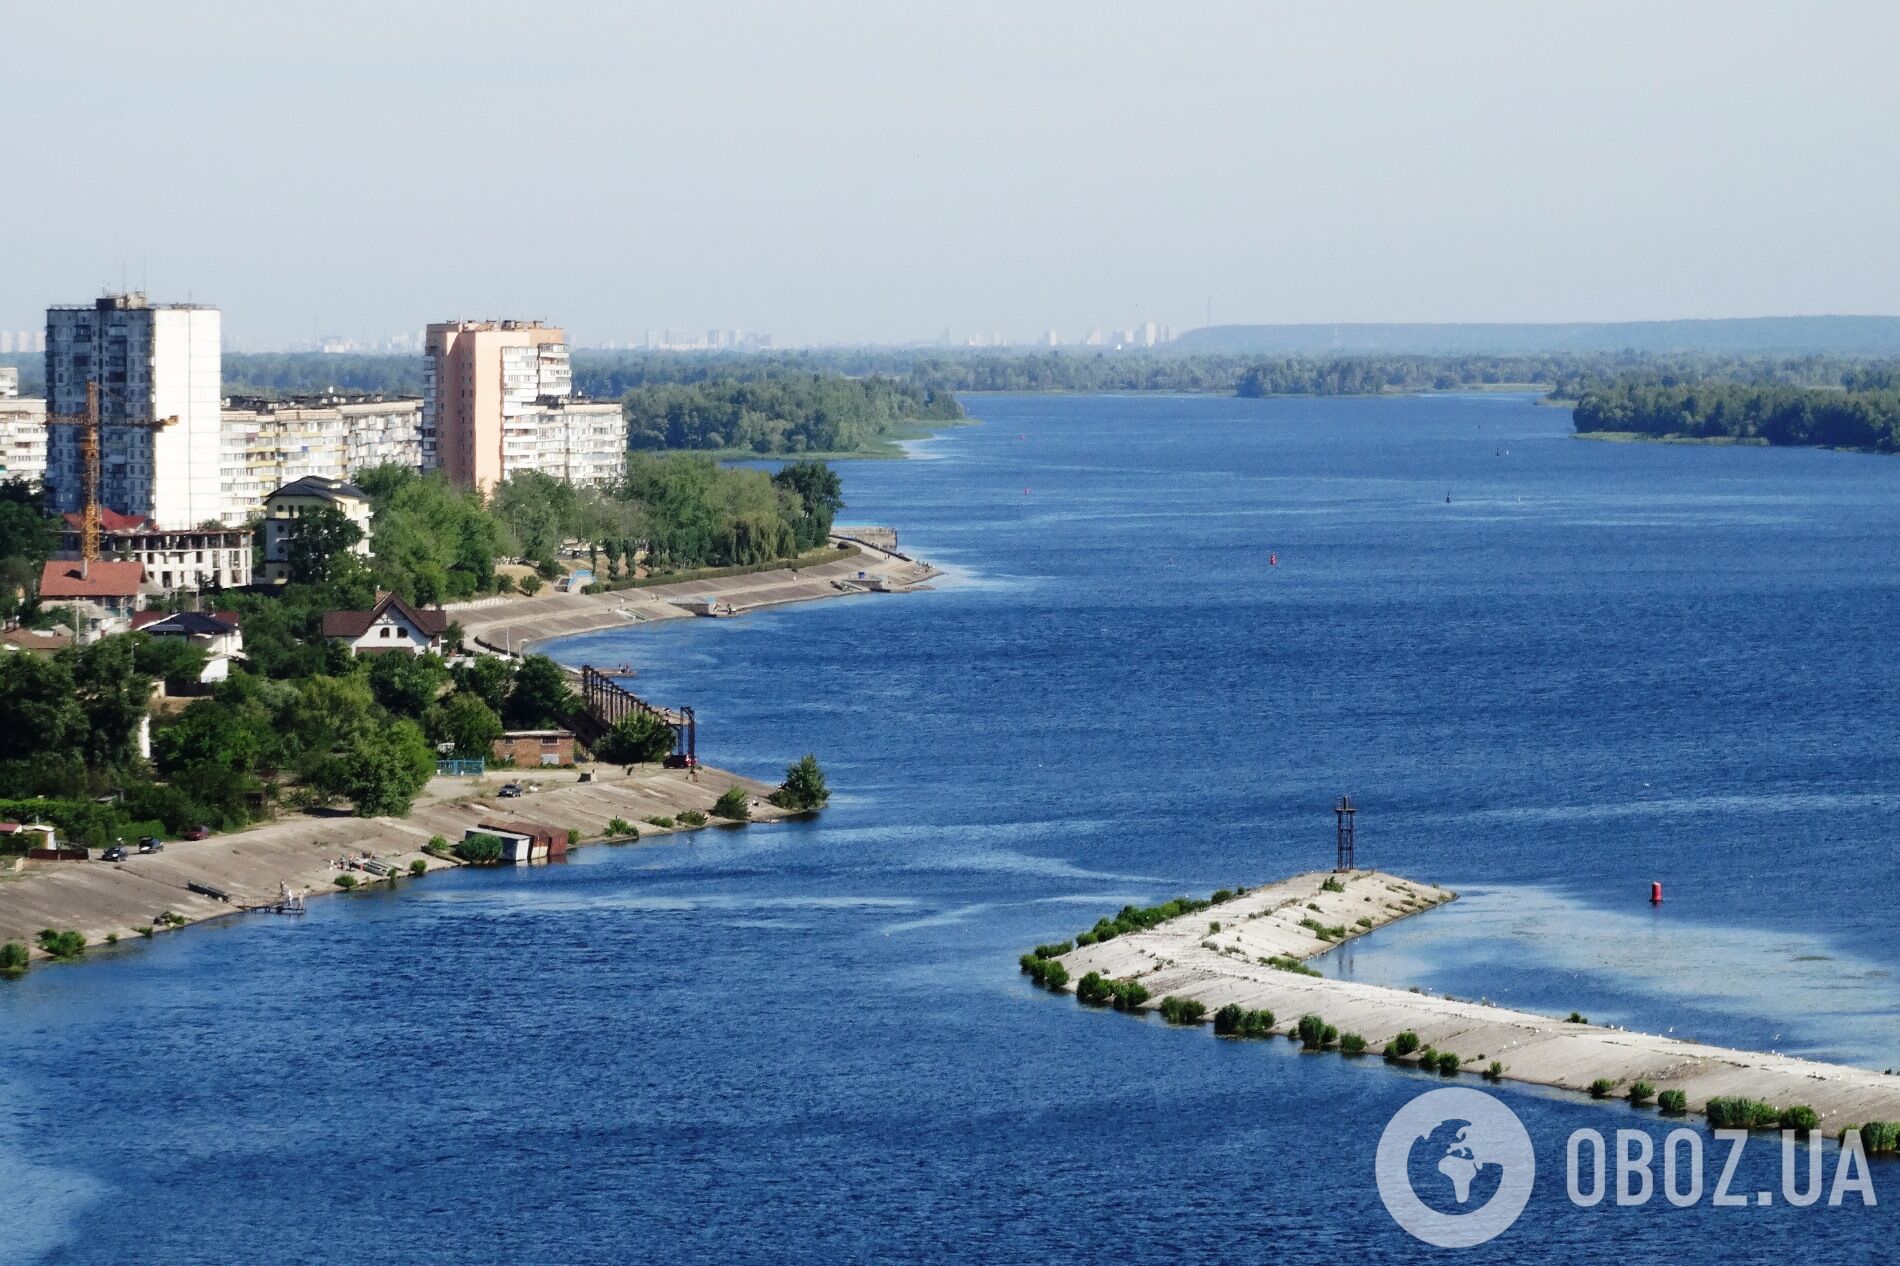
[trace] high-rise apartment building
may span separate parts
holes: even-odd
[[[220,472],[221,313],[203,305],[151,305],[143,294],[134,292],[103,297],[88,306],[54,307],[47,311],[45,370],[48,414],[84,415],[89,381],[99,384],[101,421],[101,500],[105,508],[150,519],[163,528],[187,528],[224,517]],[[79,427],[61,425],[48,428],[46,473],[47,503],[57,513],[83,510],[85,475]]]
[[[618,472],[625,453],[625,429],[618,406],[574,400],[570,354],[564,331],[530,320],[438,322],[427,327],[425,383],[421,445],[424,466],[439,467],[456,485],[486,489],[521,471],[537,470],[578,483],[597,482]]]
[[[0,396],[0,480],[41,480],[46,468],[47,428],[45,422],[45,400]]]

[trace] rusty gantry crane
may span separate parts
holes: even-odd
[[[77,415],[48,415],[45,420],[48,426],[63,425],[81,427],[81,447],[84,470],[83,482],[84,492],[81,537],[81,560],[87,564],[99,560],[103,522],[102,505],[100,493],[102,458],[102,427],[99,383],[90,379],[87,384],[86,411]],[[165,418],[129,417],[114,420],[113,425],[157,430],[176,423],[179,419],[174,415]]]

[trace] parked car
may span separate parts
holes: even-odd
[[[139,838],[137,850],[139,854],[150,854],[164,851],[164,842],[153,835]]]
[[[520,797],[523,793],[523,787],[517,783],[510,783],[502,786],[498,793],[500,798],[513,798]]]
[[[194,841],[208,839],[211,834],[210,828],[200,824],[183,832],[182,839]]]
[[[108,862],[123,862],[127,856],[127,851],[123,845],[116,844],[105,849],[101,859]]]

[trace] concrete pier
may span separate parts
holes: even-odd
[[[1384,1044],[1403,1031],[1414,1031],[1425,1045],[1460,1056],[1461,1076],[1478,1074],[1494,1060],[1503,1066],[1502,1078],[1586,1093],[1598,1078],[1612,1079],[1619,1100],[1637,1080],[1685,1092],[1692,1113],[1716,1096],[1742,1096],[1784,1107],[1811,1106],[1827,1134],[1871,1120],[1900,1121],[1900,1078],[1873,1071],[1558,1020],[1547,1016],[1287,970],[1266,964],[1274,956],[1303,960],[1402,917],[1434,908],[1456,894],[1378,871],[1356,871],[1338,875],[1318,871],[1250,890],[1240,897],[1105,942],[1076,948],[1060,958],[1073,983],[1092,970],[1110,978],[1136,978],[1150,991],[1149,1010],[1169,995],[1198,1000],[1212,1013],[1228,1003],[1274,1012],[1277,1032],[1286,1032],[1306,1013],[1367,1040],[1372,1065]],[[1347,930],[1341,940],[1326,939],[1301,921]],[[1344,890],[1325,890],[1330,878]]]

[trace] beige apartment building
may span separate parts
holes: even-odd
[[[271,491],[307,477],[341,483],[364,470],[388,463],[419,470],[422,466],[421,399],[339,395],[296,398],[278,401],[247,398],[228,399],[223,410],[221,482],[227,523],[241,523],[262,513]]]
[[[442,470],[458,486],[486,489],[515,474],[534,469],[576,483],[597,483],[618,473],[626,455],[625,428],[618,404],[589,402],[573,398],[571,359],[564,331],[531,320],[437,322],[427,327],[422,460]]]

